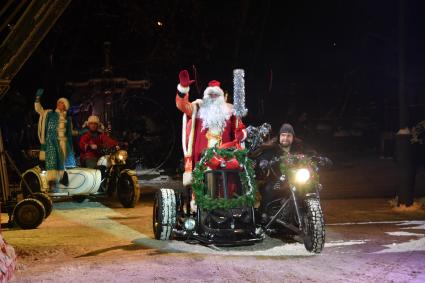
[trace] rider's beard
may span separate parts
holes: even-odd
[[[214,98],[207,96],[203,98],[203,101],[199,111],[199,115],[203,122],[203,129],[208,129],[216,131],[223,132],[226,125],[226,120],[228,120],[231,115],[231,111],[227,105],[225,101],[223,96],[219,96]]]

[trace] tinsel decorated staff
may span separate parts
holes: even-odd
[[[233,112],[237,118],[235,127],[238,128],[239,126],[239,122],[242,118],[246,116],[248,110],[245,106],[245,78],[244,80],[245,73],[243,69],[234,69],[233,72]],[[234,140],[234,141],[224,144],[220,147],[225,148],[229,148],[234,147],[238,149],[243,149],[245,144],[241,141],[238,141]],[[244,141],[247,136],[245,130],[245,134]]]
[[[245,104],[245,78],[244,80],[245,73],[243,69],[234,69],[233,72],[234,97],[234,112],[236,116],[240,119],[246,116],[248,109],[246,109]]]
[[[245,78],[244,80],[245,73],[243,69],[233,69],[233,93],[234,97],[233,99],[234,113],[237,118],[236,121],[236,128],[239,127],[238,123],[241,118],[246,116],[248,110],[245,106]],[[245,147],[243,142],[237,142],[233,143],[229,143],[222,146],[225,148],[231,147],[235,147],[238,149],[242,149]],[[247,136],[245,134],[245,139]]]

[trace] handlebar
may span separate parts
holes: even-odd
[[[103,155],[106,155],[115,153],[118,149],[114,146],[110,148],[101,147],[100,149],[97,150]]]
[[[333,162],[328,158],[323,156],[311,156],[310,159],[311,161],[315,162],[318,166],[323,167],[329,167],[333,166]],[[268,161],[266,160],[262,160],[259,165],[260,168],[262,169],[271,168],[278,164],[282,161],[283,158],[281,157],[273,157],[272,159]]]
[[[113,146],[108,148],[109,147],[105,147],[105,145],[102,145],[98,147],[98,151],[103,155],[112,154],[122,149],[127,150],[128,147],[128,143],[126,142],[119,142],[117,146]]]
[[[333,164],[332,160],[327,157],[321,156],[313,156],[312,155],[311,160],[317,163],[319,165],[317,166],[326,167],[332,167],[333,165]]]

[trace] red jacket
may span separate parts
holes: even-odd
[[[246,137],[246,133],[245,126],[240,119],[235,116],[236,115],[231,115],[227,121],[224,130],[221,134],[221,142],[220,147],[225,145],[228,147],[234,146]],[[192,169],[200,159],[203,151],[208,147],[208,140],[206,136],[208,129],[203,129],[203,122],[201,118],[197,117],[195,119],[194,140],[193,144]],[[188,144],[192,121],[191,116],[192,116],[193,106],[188,100],[188,93],[183,98],[176,94],[176,104],[177,108],[188,116],[188,121],[186,127],[186,140]],[[238,138],[236,132],[240,131],[243,136]],[[233,106],[229,104],[229,107],[233,107]],[[237,119],[239,121],[236,123]]]
[[[118,142],[108,136],[104,133],[97,132],[93,133],[89,131],[82,136],[79,143],[81,154],[79,159],[84,160],[90,158],[100,158],[101,156],[99,149],[104,148],[110,148],[118,145]],[[91,149],[90,144],[96,144],[98,148],[95,150]]]

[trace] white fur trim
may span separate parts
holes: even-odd
[[[192,213],[196,213],[197,211],[197,206],[195,201],[192,196],[192,200],[190,202],[190,209]]]
[[[40,114],[38,126],[38,137],[41,145],[45,143],[45,136],[46,118],[48,113],[52,111],[50,109],[48,110],[43,110]],[[41,107],[40,104],[39,106]]]
[[[212,87],[207,87],[204,92],[204,97],[205,97],[211,94],[212,93],[214,93],[220,96],[224,96],[224,92],[223,91],[220,87],[216,86]]]
[[[186,186],[191,185],[192,183],[192,172],[184,172],[183,175],[183,185]]]
[[[203,100],[201,99],[197,99],[191,103],[194,105],[202,106],[201,105],[203,104]]]
[[[189,86],[185,87],[184,87],[180,84],[178,84],[177,89],[179,92],[184,94],[189,93],[190,89],[190,88]]]
[[[45,161],[45,151],[41,150],[40,149],[39,156],[39,160],[41,161]]]
[[[56,101],[59,102],[63,102],[66,108],[66,110],[69,110],[70,106],[69,100],[67,98],[61,97],[63,98],[60,98]]]
[[[248,130],[244,129],[242,131],[244,135],[243,139],[241,140],[244,141],[247,137],[247,131]]]
[[[87,123],[94,123],[99,124],[100,122],[99,117],[95,115],[92,115],[88,117]]]

